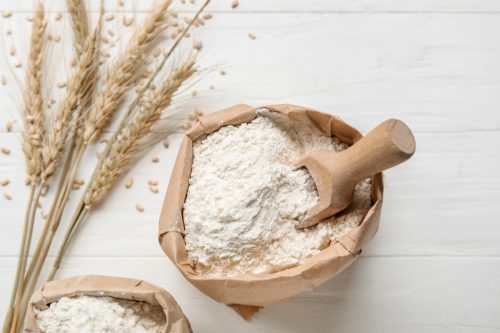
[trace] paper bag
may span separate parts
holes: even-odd
[[[360,254],[362,249],[373,237],[378,229],[381,211],[383,191],[382,173],[375,175],[372,180],[372,205],[359,226],[330,244],[326,249],[304,261],[301,265],[274,273],[253,275],[249,274],[229,277],[208,277],[196,273],[186,251],[184,239],[183,206],[187,193],[193,156],[193,141],[226,125],[236,125],[251,121],[257,117],[257,110],[263,108],[284,114],[293,119],[320,130],[325,135],[338,137],[342,142],[351,145],[362,137],[358,131],[334,116],[299,106],[283,104],[255,108],[245,105],[239,105],[204,116],[199,117],[197,121],[184,137],[170,179],[159,222],[159,241],[163,250],[190,283],[207,295],[217,301],[229,305],[247,320],[263,306],[269,305],[311,290],[339,273],[352,263]]]
[[[171,333],[192,333],[189,322],[173,297],[163,289],[141,280],[106,276],[89,275],[87,276],[79,276],[67,279],[53,281],[46,283],[32,295],[29,304],[24,333],[30,332],[43,333],[37,323],[34,310],[35,308],[40,310],[47,309],[50,304],[65,296],[70,297],[79,295],[100,296],[107,296],[125,300],[142,301],[154,305],[159,305],[163,308],[166,319],[166,326],[164,332]]]

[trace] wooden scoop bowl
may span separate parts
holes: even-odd
[[[304,155],[296,164],[294,168],[306,167],[313,177],[319,196],[319,203],[309,210],[305,219],[295,226],[298,230],[315,225],[319,222],[347,208],[353,199],[355,186],[362,180],[399,164],[409,159],[415,151],[416,147],[414,136],[408,126],[398,119],[389,119],[379,125],[360,140],[344,151],[336,153],[321,149]]]

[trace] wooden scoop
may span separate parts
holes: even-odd
[[[352,201],[355,187],[360,181],[399,164],[409,159],[415,151],[416,147],[414,136],[408,126],[398,119],[389,119],[379,125],[351,147],[339,153],[335,153],[322,149],[304,155],[294,168],[306,167],[313,177],[319,194],[319,203],[309,210],[305,219],[298,224],[295,228],[300,229],[312,226],[325,219],[347,208]]]

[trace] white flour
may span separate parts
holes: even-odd
[[[44,333],[105,333],[163,333],[166,322],[165,314],[159,305],[153,305],[143,302],[123,300],[109,297],[77,296],[69,298],[67,297],[60,298],[57,302],[51,303],[48,309],[40,311],[35,309],[37,323]]]
[[[217,276],[230,276],[240,274],[274,272],[301,264],[306,258],[318,253],[329,245],[330,241],[344,234],[359,225],[371,204],[369,179],[360,183],[356,189],[354,206],[341,217],[334,218],[302,231],[297,231],[294,226],[318,200],[318,195],[311,175],[304,169],[295,170],[291,167],[304,153],[322,148],[338,152],[348,147],[336,138],[327,137],[301,123],[289,120],[286,116],[259,109],[260,116],[251,122],[236,126],[226,126],[194,143],[192,171],[186,200],[184,206],[185,240],[189,258],[193,260],[199,273]]]

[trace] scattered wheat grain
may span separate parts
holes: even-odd
[[[122,20],[122,22],[125,27],[130,27],[133,23],[134,21],[134,17],[132,16],[124,16]]]
[[[5,179],[0,180],[0,186],[4,187],[10,184],[10,180],[5,178]]]
[[[158,185],[158,181],[154,179],[150,179],[149,181],[148,179],[148,185],[152,186],[156,186]]]
[[[114,21],[115,15],[111,13],[109,15],[108,13],[105,17],[105,20],[108,22],[112,21],[113,19]]]
[[[60,21],[63,15],[61,15],[63,14],[59,11],[55,13],[54,18],[55,21]]]
[[[2,15],[4,18],[8,18],[12,16],[12,12],[10,11],[6,11],[8,10],[2,12]]]
[[[158,193],[159,191],[158,187],[154,186],[149,186],[149,190],[153,193]]]
[[[142,204],[138,203],[136,203],[135,207],[137,211],[142,212],[144,212],[144,206]]]
[[[128,178],[126,182],[125,183],[125,187],[126,189],[130,189],[133,185],[134,184],[134,180],[132,178]]]
[[[219,75],[226,75],[226,71],[224,69],[220,69],[219,73],[221,74]]]
[[[5,147],[1,147],[0,150],[4,155],[10,155],[11,151],[9,148]]]
[[[61,89],[66,88],[67,84],[66,82],[61,82],[57,84],[57,87]]]
[[[10,56],[15,56],[16,54],[16,49],[14,45],[11,45],[9,49],[9,52]]]
[[[233,9],[237,7],[238,7],[239,3],[238,0],[232,0],[231,5],[231,6]]]
[[[124,0],[118,0],[118,3],[120,7],[123,7],[125,4]]]
[[[13,128],[13,124],[12,121],[7,121],[5,124],[5,129],[7,132],[11,132]]]
[[[3,194],[3,195],[5,199],[10,201],[11,199],[12,201],[12,197],[11,194],[10,194],[6,192],[4,193]]]
[[[202,42],[199,40],[194,40],[193,43],[193,48],[197,50],[201,50],[203,46]]]
[[[256,38],[256,35],[251,32],[249,32],[248,35],[249,38],[253,40],[257,39]]]
[[[26,19],[28,22],[33,22],[34,18],[32,15],[28,15],[27,14]]]
[[[154,163],[158,163],[160,161],[159,157],[155,156],[151,158],[151,162]]]
[[[203,19],[208,20],[210,20],[212,18],[212,14],[210,13],[206,13],[202,15]]]
[[[164,148],[168,149],[170,144],[170,143],[168,139],[164,139],[166,140],[163,140],[163,144]]]

